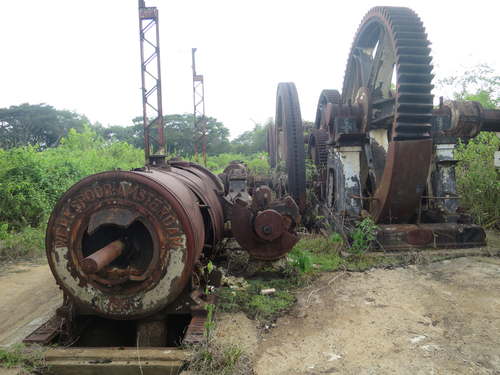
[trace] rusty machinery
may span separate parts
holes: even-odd
[[[313,129],[305,140],[297,92],[294,83],[282,83],[278,85],[275,125],[268,128],[267,140],[271,165],[277,169],[275,187],[292,195],[301,208],[317,206],[321,215],[328,216],[335,229],[346,234],[362,219],[369,216],[378,224],[377,246],[386,250],[422,247],[472,247],[485,245],[485,232],[480,226],[473,224],[470,216],[461,208],[456,183],[454,150],[459,140],[466,142],[481,131],[500,131],[500,111],[484,109],[478,102],[441,101],[437,107],[433,106],[432,81],[433,77],[429,43],[422,21],[411,9],[396,7],[375,7],[367,13],[356,33],[347,64],[342,91],[328,90],[321,91]],[[306,181],[303,143],[307,143],[307,153],[316,167],[315,177]],[[306,205],[306,186],[310,187],[315,201],[309,199]]]
[[[251,257],[262,260],[275,260],[285,255],[299,239],[294,231],[300,220],[299,208],[291,196],[276,200],[264,179],[249,175],[246,166],[240,162],[232,162],[218,177],[198,164],[175,159],[166,160],[161,146],[164,142],[161,118],[149,121],[145,112],[145,135],[154,126],[158,129],[155,148],[147,146],[152,137],[145,137],[147,166],[129,171],[109,171],[89,176],[74,185],[59,199],[49,219],[46,236],[46,255],[52,272],[64,295],[64,301],[55,316],[27,337],[24,342],[45,344],[55,341],[65,345],[92,346],[165,346],[182,337],[182,327],[188,327],[184,342],[197,341],[203,333],[203,320],[206,314],[205,305],[210,302],[204,293],[207,277],[204,266],[223,238],[233,236]],[[156,8],[146,8],[140,0],[141,41],[144,41],[143,17],[150,20],[146,28],[154,28],[158,15]],[[144,89],[143,93],[157,92],[157,116],[161,115],[161,84],[157,73],[153,91]],[[151,55],[159,60],[158,44]],[[144,107],[150,107],[148,95],[144,95]],[[143,75],[146,58],[141,47]]]

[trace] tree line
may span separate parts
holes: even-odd
[[[58,146],[71,128],[79,132],[83,131],[86,126],[91,128],[100,137],[105,141],[112,142],[118,141],[125,142],[135,147],[142,149],[144,145],[142,118],[138,117],[133,120],[131,126],[123,126],[115,125],[106,127],[99,123],[91,124],[87,117],[72,111],[55,109],[52,105],[42,104],[31,104],[26,103],[0,109],[0,148],[5,150],[18,147],[34,146],[41,150]],[[207,152],[211,155],[216,155],[224,153],[235,153],[252,154],[265,151],[265,126],[256,124],[253,130],[247,131],[232,141],[228,140],[230,133],[223,123],[212,117],[206,117],[207,141]],[[191,156],[194,152],[194,141],[195,135],[192,114],[173,114],[164,117],[166,129],[167,153],[182,156]]]

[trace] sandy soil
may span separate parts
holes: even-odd
[[[258,342],[255,349],[250,349],[255,359],[255,370],[258,375],[299,374],[500,374],[500,259],[471,257],[439,262],[424,266],[414,266],[392,270],[375,270],[363,273],[337,273],[325,274],[313,285],[298,294],[298,304],[291,313],[277,321],[277,327],[267,334],[261,334],[242,314],[219,316],[221,339],[229,337],[232,342]]]
[[[55,282],[47,264],[37,264],[26,263],[10,266],[0,265],[1,270],[0,277],[0,346],[8,346],[21,340],[49,318],[62,303],[62,296]]]

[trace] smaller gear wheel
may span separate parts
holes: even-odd
[[[328,146],[327,144],[329,136],[327,131],[323,129],[313,129],[309,135],[308,146],[308,156],[318,168],[326,166],[328,155]]]

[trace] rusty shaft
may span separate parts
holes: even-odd
[[[82,260],[81,265],[83,272],[89,274],[93,274],[99,272],[103,268],[108,265],[121,255],[125,247],[125,243],[121,240],[117,240],[112,242],[103,248],[95,252]]]

